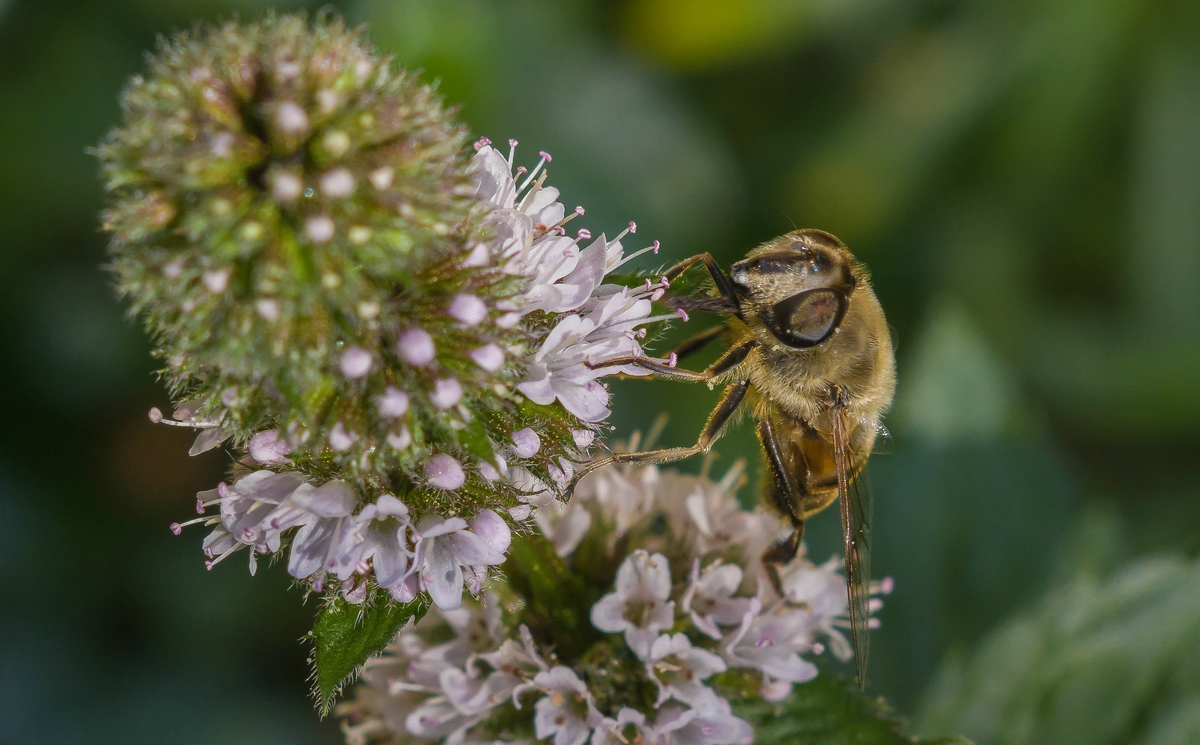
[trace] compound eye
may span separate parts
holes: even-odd
[[[829,338],[837,328],[846,312],[847,300],[843,294],[831,289],[821,288],[796,294],[780,301],[759,316],[765,326],[783,344],[796,349],[809,348],[820,344]]]

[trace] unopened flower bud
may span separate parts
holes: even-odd
[[[445,490],[454,490],[460,488],[465,482],[465,473],[457,460],[447,454],[436,454],[426,463],[425,470],[426,479],[432,486]]]
[[[401,334],[397,346],[397,354],[406,362],[415,366],[422,366],[427,365],[434,360],[436,351],[433,339],[427,332],[419,328],[413,328]]]

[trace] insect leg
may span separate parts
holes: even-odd
[[[693,265],[703,262],[708,270],[718,291],[723,297],[730,298],[735,297],[729,280],[708,252],[688,258],[680,262],[666,271],[663,276],[669,283],[677,278]]]
[[[680,460],[709,450],[712,444],[718,437],[721,429],[729,420],[743,400],[750,386],[750,380],[741,380],[729,386],[725,391],[721,400],[711,414],[696,443],[688,447],[677,447],[630,453],[618,453],[587,464],[575,471],[561,498],[563,502],[569,501],[575,487],[583,477],[596,470],[615,463],[666,463]]]
[[[655,377],[692,382],[708,382],[733,369],[740,365],[758,344],[756,340],[748,340],[729,349],[717,360],[705,370],[700,372],[678,369],[666,363],[643,357],[624,357],[611,359],[596,365],[585,363],[590,369],[598,369],[622,366],[633,366],[655,373]]]
[[[762,558],[770,580],[779,595],[784,596],[777,568],[792,561],[798,553],[803,534],[804,522],[801,506],[803,496],[794,476],[788,468],[777,439],[774,427],[769,419],[765,418],[758,423],[757,430],[773,479],[766,489],[777,510],[790,519],[793,530],[789,536],[777,542],[764,553]]]

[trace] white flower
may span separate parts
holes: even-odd
[[[660,745],[739,745],[751,743],[754,735],[752,727],[745,721],[733,715],[726,700],[713,696],[709,705],[702,709],[688,709],[675,705],[669,705],[662,708],[655,722],[655,729]]]
[[[638,548],[623,561],[617,572],[615,592],[605,595],[591,609],[591,622],[599,630],[611,633],[624,632],[627,645],[642,659],[647,659],[654,641],[662,631],[669,629],[674,624],[674,603],[669,601],[671,586],[670,573],[666,557],[659,553],[652,555]]]
[[[604,718],[594,731],[592,738],[592,745],[629,745],[635,743],[646,745],[657,742],[657,734],[652,726],[647,725],[645,715],[634,709],[627,707],[622,707],[618,712],[616,718]]]
[[[800,657],[799,651],[810,651],[812,644],[812,630],[808,614],[801,611],[784,608],[774,612],[762,614],[756,598],[753,605],[747,613],[738,631],[725,639],[721,646],[722,655],[731,667],[757,669],[764,675],[764,681],[768,686],[774,681],[793,683],[805,682],[815,677],[818,671],[816,666]]]
[[[608,392],[596,379],[602,376],[622,372],[632,375],[647,375],[646,371],[632,366],[614,367],[601,367],[607,360],[640,354],[641,350],[633,332],[638,326],[650,321],[651,302],[622,288],[599,301],[587,316],[565,315],[549,333],[538,350],[529,361],[526,376],[517,388],[533,402],[545,405],[557,400],[569,411],[585,421],[593,422],[605,419],[612,412],[607,408]]]
[[[581,208],[564,220],[564,206],[558,200],[559,190],[544,185],[545,175],[541,168],[550,160],[546,155],[528,176],[518,172],[521,183],[513,176],[511,158],[506,159],[491,146],[481,146],[475,156],[477,197],[494,208],[489,216],[495,248],[493,252],[500,257],[507,272],[528,278],[528,284],[518,304],[521,314],[539,310],[555,313],[571,311],[581,306],[598,286],[606,273],[608,244],[602,237],[582,253],[576,240],[566,237],[562,225],[582,212]]]
[[[408,509],[400,500],[390,494],[383,494],[373,503],[366,506],[356,517],[354,531],[348,544],[344,545],[336,560],[336,575],[343,580],[353,571],[364,569],[366,562],[370,560],[378,586],[402,597],[406,594],[403,585],[408,573],[408,563],[411,553],[407,548],[406,531],[409,524]]]
[[[562,504],[556,501],[547,504],[538,509],[534,516],[540,530],[551,543],[559,557],[569,556],[578,546],[586,534],[592,523],[593,517],[580,503]]]
[[[332,481],[317,488],[304,483],[289,498],[300,508],[316,518],[304,524],[294,538],[289,559],[288,570],[293,577],[305,578],[317,572],[314,588],[320,590],[325,572],[336,572],[338,568],[337,557],[354,540],[353,535],[357,528],[354,520],[350,517],[357,502],[357,496],[349,485],[341,481]],[[348,570],[343,578],[350,576]]]
[[[683,633],[661,635],[652,645],[646,667],[648,673],[658,686],[659,694],[655,707],[660,706],[670,698],[695,706],[715,693],[701,682],[712,675],[726,670],[726,663],[716,654],[694,646]]]
[[[464,581],[464,568],[480,568],[503,563],[507,542],[502,543],[495,532],[486,539],[469,529],[466,521],[461,518],[443,518],[435,513],[424,517],[418,525],[413,539],[417,542],[415,566],[419,573],[420,588],[428,591],[435,605],[446,610],[452,610],[460,607]],[[483,519],[490,527],[495,526],[492,517],[502,522],[502,518],[488,509],[479,514],[491,513]]]
[[[738,626],[750,609],[751,598],[735,597],[743,578],[742,569],[736,565],[715,563],[707,567],[701,574],[698,557],[693,564],[689,585],[681,600],[682,611],[689,614],[697,629],[714,639],[719,640],[724,637],[718,625]]]
[[[218,526],[204,539],[203,548],[208,560],[205,565],[210,569],[230,555],[244,547],[251,547],[249,566],[252,575],[257,570],[257,553],[273,553],[280,548],[283,532],[312,519],[311,514],[297,506],[290,497],[303,483],[298,474],[257,471],[239,480],[232,487],[222,484],[216,489],[197,493],[197,509],[202,515],[208,507],[219,505],[220,517],[204,517],[183,523],[173,523],[170,528],[177,536],[186,525],[198,523]]]
[[[554,745],[584,745],[591,733],[592,729],[602,721],[602,717],[596,709],[591,695],[586,686],[570,668],[559,665],[536,675],[532,685],[547,694],[535,704],[535,734],[539,740],[554,736]]]
[[[594,502],[598,512],[612,528],[618,537],[654,513],[660,481],[660,469],[652,465],[647,467],[615,466],[603,469],[582,481],[577,492],[576,500]]]
[[[822,629],[832,630],[833,621],[847,615],[849,607],[845,578],[835,571],[840,561],[836,557],[820,567],[814,565],[801,556],[780,571],[781,588],[788,603],[803,607],[810,613],[813,625]]]
[[[249,455],[257,462],[266,465],[277,465],[285,462],[292,449],[286,439],[281,439],[279,431],[273,429],[259,432],[252,436],[248,444]]]
[[[481,714],[467,715],[462,712],[445,696],[428,697],[405,718],[405,728],[416,737],[433,739],[447,737],[447,742],[459,741],[465,735],[465,731],[479,722],[482,718]]]

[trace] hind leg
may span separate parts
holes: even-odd
[[[758,422],[757,432],[764,451],[772,479],[763,492],[769,501],[779,512],[791,521],[792,533],[774,544],[763,554],[762,559],[770,581],[779,595],[783,596],[779,568],[791,562],[798,553],[803,535],[804,519],[802,510],[803,494],[800,484],[806,476],[806,470],[800,473],[791,473],[777,438],[774,426],[768,418]],[[802,462],[799,467],[806,469]]]

